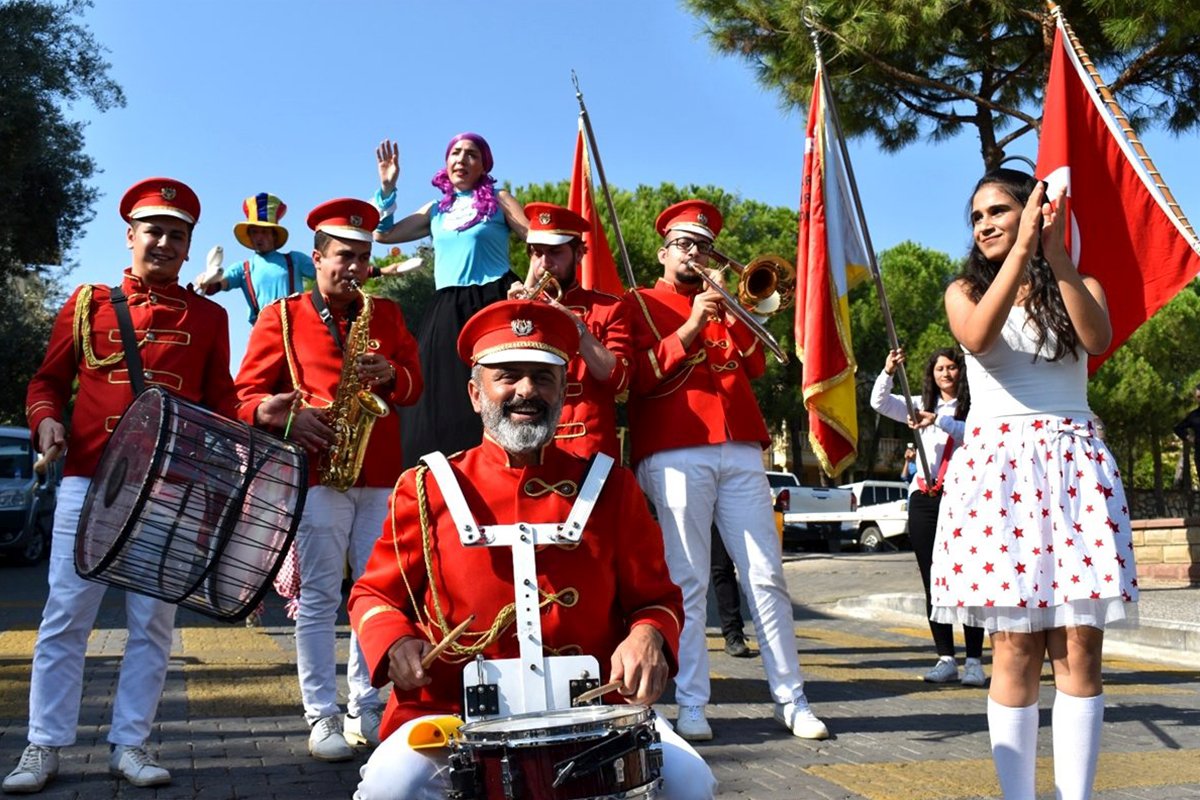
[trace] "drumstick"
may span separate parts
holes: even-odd
[[[57,459],[62,447],[58,444],[53,444],[34,463],[33,468],[36,474],[41,475],[45,474],[50,463]]]
[[[619,689],[621,685],[621,681],[614,681],[584,692],[579,695],[574,699],[572,704],[576,706],[582,705],[602,696],[611,691]]]
[[[422,669],[428,669],[433,663],[466,629],[475,619],[475,615],[471,614],[460,624],[448,633],[449,634],[421,659],[421,665]]]

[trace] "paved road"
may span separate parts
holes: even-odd
[[[717,739],[700,747],[720,781],[721,798],[837,798],[847,800],[955,800],[999,795],[988,753],[984,690],[926,685],[918,678],[931,663],[927,629],[911,612],[919,585],[910,554],[832,556],[810,555],[790,560],[787,567],[809,697],[835,736],[824,743],[788,738],[772,719],[759,659],[729,659],[711,637],[714,705],[709,709]],[[110,591],[91,642],[79,743],[64,751],[62,774],[41,796],[50,800],[117,797],[156,800],[247,798],[349,797],[357,778],[357,764],[323,765],[306,756],[306,728],[298,709],[292,633],[277,604],[271,606],[263,627],[226,626],[182,612],[165,697],[150,746],[176,777],[169,788],[138,790],[107,777],[104,737],[123,639],[119,595]],[[1200,797],[1200,659],[1194,651],[1173,653],[1180,663],[1147,660],[1164,652],[1132,643],[1106,662],[1108,709],[1096,800],[1177,800]],[[0,568],[0,767],[7,771],[24,746],[29,658],[44,592],[44,568]],[[1043,683],[1039,788],[1053,798],[1048,724],[1053,688],[1048,678]],[[1200,589],[1178,593],[1147,593],[1146,609],[1195,608]],[[665,703],[659,710],[673,719],[675,708]]]

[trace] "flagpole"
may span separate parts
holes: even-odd
[[[1123,133],[1144,167],[1152,178],[1156,188],[1161,192],[1168,207],[1190,236],[1194,245],[1197,240],[1196,233],[1160,174],[1112,93],[1102,80],[1098,71],[1079,41],[1058,4],[1050,0],[1045,0],[1048,10],[1062,26],[1071,48],[1079,60],[1101,99],[1121,128]]]
[[[595,139],[589,116],[582,95],[576,73],[571,70],[572,80],[576,90],[576,97],[580,107],[580,118],[583,120],[588,147],[592,154],[601,187],[611,219],[614,234],[617,241],[628,283],[628,288],[632,290],[637,288],[637,283],[621,230],[614,203],[610,193],[601,159]]]
[[[868,263],[880,301],[890,348],[896,350],[900,349],[893,319],[863,209],[847,146],[841,131],[840,120],[828,75],[825,69],[816,29],[811,20],[811,8],[806,8],[801,16],[813,42],[816,67],[821,80],[825,102],[829,108],[831,120],[850,188],[857,218],[863,235]],[[896,371],[909,419],[916,420],[917,416],[904,364],[897,363]],[[923,447],[921,437],[917,436],[914,442],[927,486],[933,486],[931,469]]]

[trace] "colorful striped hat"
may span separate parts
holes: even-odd
[[[253,249],[253,245],[248,235],[248,228],[252,226],[274,229],[276,238],[275,249],[282,248],[288,239],[288,230],[278,223],[284,217],[287,207],[279,197],[268,193],[260,193],[246,198],[243,204],[243,210],[247,221],[236,223],[233,229],[236,240],[247,248]]]

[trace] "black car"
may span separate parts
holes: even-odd
[[[61,473],[61,461],[51,464],[44,475],[36,475],[33,466],[37,456],[31,445],[28,430],[14,427],[0,427],[0,555],[12,562],[25,565],[37,563],[49,555],[54,512]]]

